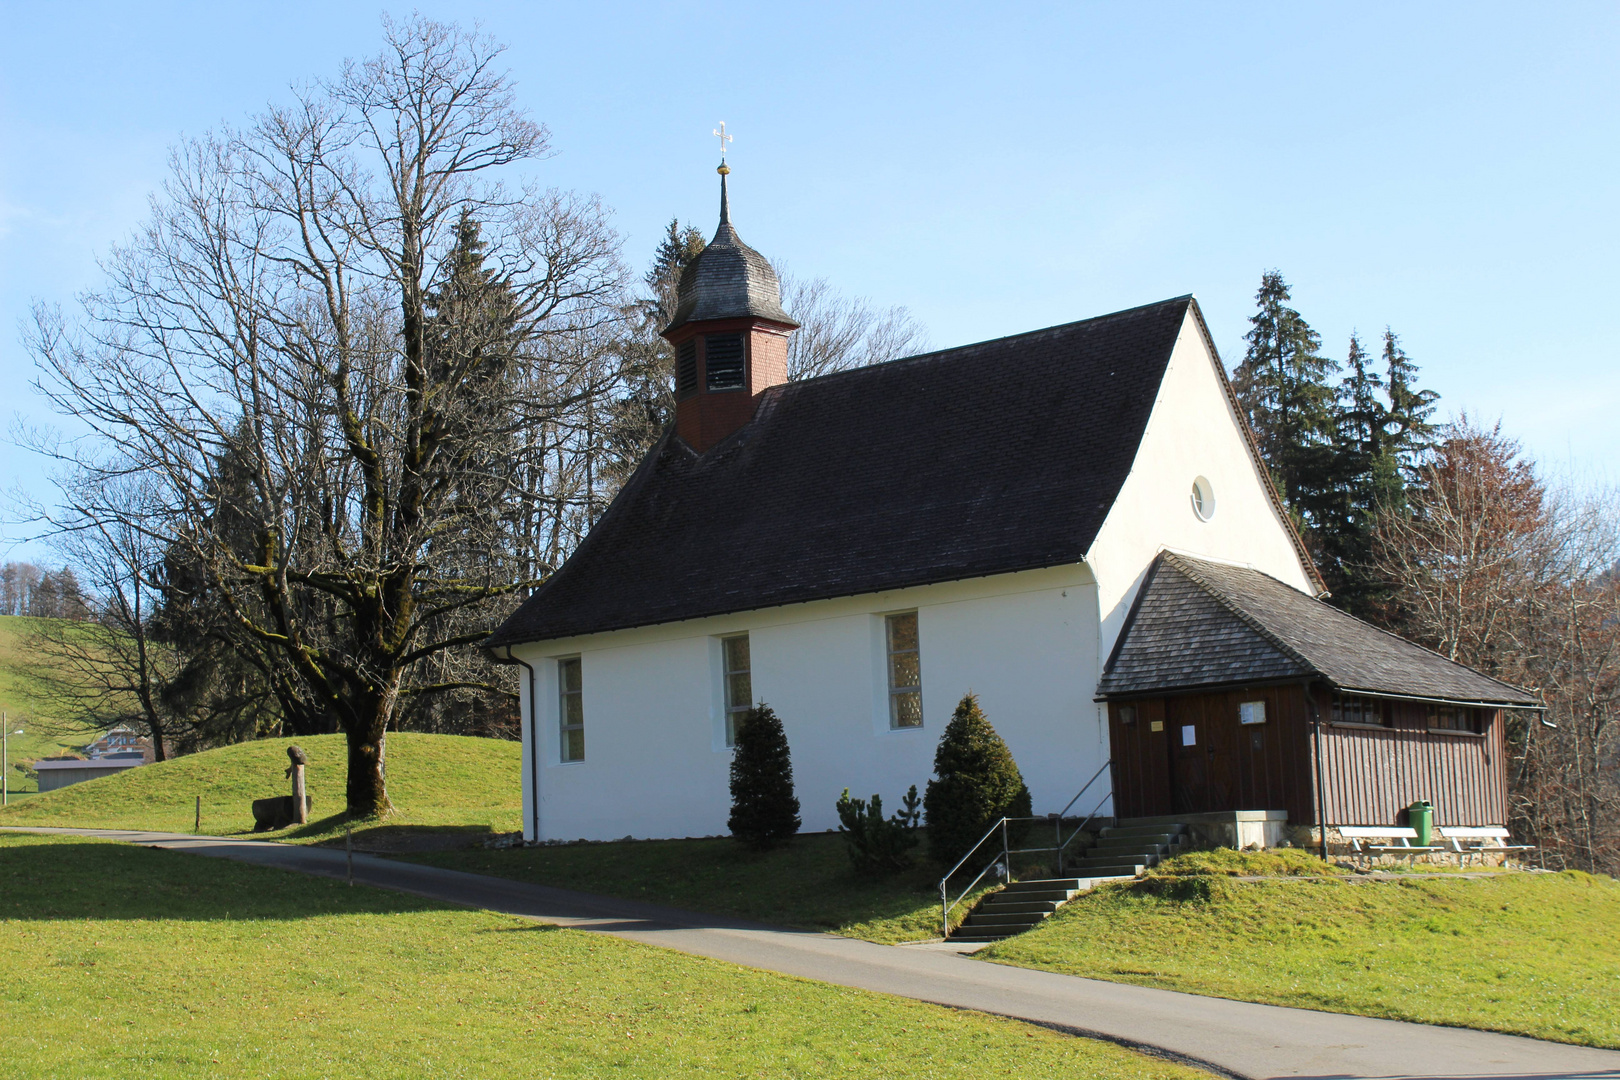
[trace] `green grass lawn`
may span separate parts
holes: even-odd
[[[1204,1075],[1115,1047],[1011,1021],[782,976],[504,916],[445,907],[421,899],[219,860],[94,841],[0,835],[0,1002],[7,1025],[0,1077],[582,1077],[983,1077],[989,1075],[1185,1078]]]
[[[1235,882],[1225,875],[1248,872],[1298,874],[1314,862],[1298,854],[1281,853],[1285,866],[1262,870],[1259,859],[1196,855],[1158,877],[1100,888],[1069,903],[1041,927],[978,954],[1002,963],[1235,999],[1439,1024],[1473,1027],[1596,1046],[1620,1047],[1620,883],[1579,873],[1512,873],[1473,879],[1448,874],[1414,874],[1397,881],[1276,879],[1255,883]]]
[[[728,839],[633,841],[510,849],[445,851],[412,856],[415,860],[465,871],[664,904],[778,924],[833,932],[885,943],[920,940],[939,936],[938,870],[926,864],[890,877],[858,877],[850,867],[843,838],[836,833],[797,836],[788,846],[759,855]],[[966,904],[952,915],[958,918],[966,911]]]
[[[250,805],[253,799],[289,793],[286,747],[295,741],[309,754],[306,783],[314,804],[309,827],[264,835],[307,842],[341,837],[347,750],[341,734],[296,739],[270,739],[229,746],[144,766],[33,797],[0,815],[0,824],[119,828],[187,832],[193,830],[196,796],[202,795],[202,832],[219,835],[250,831],[253,824]],[[382,822],[356,827],[357,842],[387,841],[412,832],[453,829],[473,834],[516,830],[521,820],[520,747],[516,742],[457,736],[393,733],[388,736],[388,791],[397,812]]]

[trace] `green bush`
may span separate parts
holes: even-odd
[[[961,859],[984,835],[993,823],[1004,816],[1026,818],[1031,815],[1031,797],[1010,751],[983,714],[975,695],[970,692],[961,700],[943,734],[935,755],[935,779],[929,782],[924,800],[930,857],[945,867]],[[1009,841],[1018,845],[1028,833],[1029,822],[1023,821],[1009,824]]]
[[[789,747],[781,721],[767,704],[761,703],[746,714],[738,727],[730,773],[730,787],[733,803],[728,825],[733,836],[748,847],[762,850],[770,848],[792,837],[800,828],[799,803],[795,795]]]
[[[913,861],[910,852],[918,845],[919,799],[916,786],[912,784],[903,802],[903,809],[888,819],[884,819],[880,795],[873,794],[869,804],[863,800],[851,800],[846,787],[836,805],[841,824],[838,831],[845,835],[850,858],[857,872],[868,874],[892,873],[909,867]]]

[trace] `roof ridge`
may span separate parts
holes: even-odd
[[[829,372],[793,382],[792,386],[800,386],[854,375],[858,373],[905,363],[929,360],[970,349],[999,344],[1096,323],[1181,302],[1196,303],[1194,295],[1189,293],[1183,295],[1096,316],[1003,336],[990,338],[926,352],[893,358],[858,367]]]
[[[1187,563],[1201,561],[1166,550],[1161,552],[1159,558],[1173,563],[1179,570],[1219,604],[1246,625],[1289,657],[1321,677],[1326,677],[1316,663],[1285,642],[1198,573],[1196,568]],[[1233,568],[1250,570],[1255,573],[1264,573],[1247,566]],[[1316,600],[1299,590],[1307,599]],[[1288,587],[1277,579],[1271,578],[1279,584]]]

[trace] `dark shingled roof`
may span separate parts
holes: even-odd
[[[665,334],[688,322],[743,317],[757,317],[792,327],[801,325],[781,308],[780,286],[775,270],[762,255],[741,241],[729,220],[725,181],[722,175],[721,220],[713,239],[683,270],[677,286],[677,307],[671,322],[664,330]]]
[[[1079,562],[1089,548],[1130,470],[1182,323],[1196,304],[1184,297],[1077,323],[769,388],[751,422],[701,457],[669,431],[569,560],[487,641],[492,645],[544,640],[847,595]]]
[[[1165,552],[1151,566],[1097,690],[1099,695],[1115,697],[1150,692],[1299,678],[1322,678],[1342,690],[1466,702],[1536,705],[1533,694],[1476,672],[1347,614],[1261,572]]]

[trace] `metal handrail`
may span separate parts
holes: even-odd
[[[940,888],[942,911],[942,937],[949,938],[949,913],[966,898],[990,870],[999,867],[1004,877],[1010,877],[1010,853],[1007,840],[1006,825],[1009,819],[1004,816],[992,825],[990,829],[941,879]],[[949,901],[948,880],[999,830],[1002,835],[1002,851],[1000,860],[992,859],[954,901]]]
[[[942,937],[949,938],[949,913],[964,900],[987,874],[999,867],[1002,878],[1010,881],[1011,867],[1007,825],[1015,821],[1040,821],[1044,818],[1003,816],[994,823],[986,833],[939,881],[942,910]],[[1047,816],[1055,822],[1054,847],[1024,848],[1018,849],[1020,853],[1057,852],[1058,873],[1062,873],[1063,853],[1071,842],[1085,830],[1112,793],[1105,794],[1067,840],[1062,840],[1061,831],[1063,816],[1112,765],[1111,757],[1086,783],[1058,814]],[[949,897],[948,881],[999,829],[1002,837],[1002,850],[999,858],[993,858],[975,877],[953,902]]]

